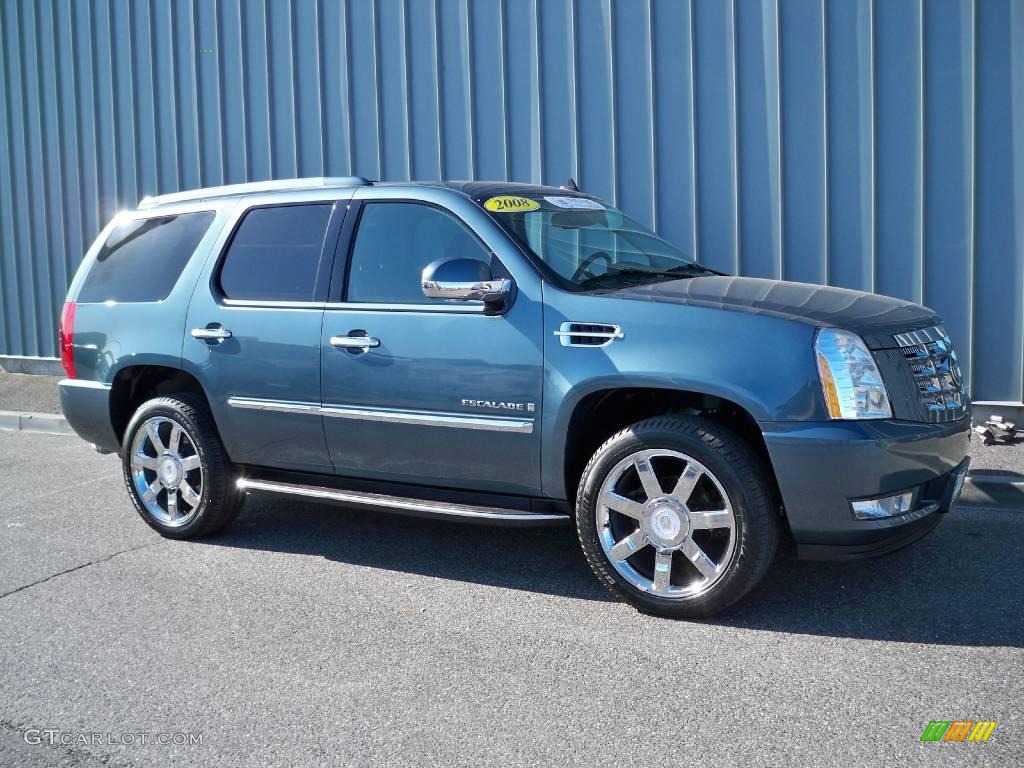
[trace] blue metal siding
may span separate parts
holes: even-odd
[[[710,265],[751,275],[830,283],[922,301],[941,312],[958,344],[977,399],[1022,400],[1024,379],[1024,2],[1012,0],[247,0],[0,0],[0,354],[52,356],[62,295],[86,247],[110,215],[148,194],[273,177],[359,174],[382,179],[494,178],[561,183],[571,174],[587,190],[613,201]]]

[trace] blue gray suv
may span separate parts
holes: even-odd
[[[150,198],[112,220],[89,250],[70,288],[61,323],[62,405],[70,425],[101,451],[120,452],[127,491],[143,520],[165,537],[196,538],[225,527],[251,491],[290,495],[388,511],[506,525],[575,523],[585,556],[601,582],[642,611],[676,617],[708,616],[739,600],[764,577],[783,531],[791,533],[803,558],[856,558],[880,554],[912,542],[932,529],[957,499],[968,465],[969,409],[955,352],[936,314],[920,305],[851,290],[725,275],[702,266],[620,211],[575,189],[504,183],[375,183],[356,177],[296,180],[229,186]]]

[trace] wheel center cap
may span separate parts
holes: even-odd
[[[165,454],[160,461],[158,471],[159,477],[163,485],[169,488],[173,489],[177,487],[181,480],[182,472],[180,461],[174,456],[170,454]]]
[[[656,546],[664,548],[675,548],[681,545],[690,533],[690,521],[685,507],[676,500],[667,498],[659,498],[648,503],[643,520],[641,524],[648,539]]]
[[[663,508],[655,511],[652,516],[652,527],[662,536],[666,538],[675,538],[679,533],[682,526],[680,518],[673,510],[667,508]]]

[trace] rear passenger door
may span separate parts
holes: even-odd
[[[206,280],[201,278],[188,310],[183,355],[187,367],[197,376],[209,396],[218,427],[231,459],[237,463],[319,472],[332,470],[320,418],[320,332],[331,266],[347,201],[326,201],[250,206],[239,214],[222,254],[207,267]]]

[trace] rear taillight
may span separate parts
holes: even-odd
[[[68,302],[63,305],[58,339],[59,343],[61,364],[69,378],[76,378],[75,364],[73,350],[73,330],[76,306],[75,302]]]

